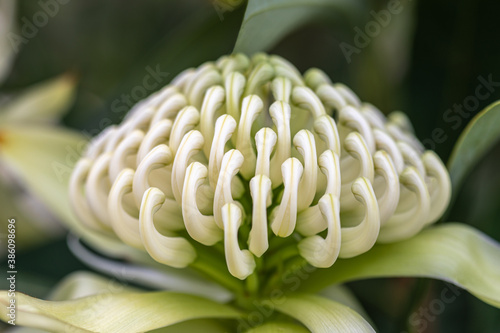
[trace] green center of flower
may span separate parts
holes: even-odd
[[[316,267],[331,267],[338,258],[350,258],[370,250],[376,242],[393,242],[411,237],[441,216],[450,199],[450,180],[442,161],[432,151],[425,151],[413,134],[409,121],[402,113],[394,112],[387,118],[374,106],[364,103],[344,84],[335,84],[319,69],[311,69],[302,76],[295,67],[280,57],[259,54],[250,59],[237,53],[183,72],[168,86],[136,105],[122,124],[108,128],[93,141],[85,155],[78,163],[71,178],[70,193],[75,212],[88,227],[114,235],[130,246],[146,251],[158,262],[174,267],[185,267],[193,263],[207,246],[223,253],[229,272],[239,279],[245,279],[257,270],[272,269],[273,258],[266,261],[266,255],[289,251]]]

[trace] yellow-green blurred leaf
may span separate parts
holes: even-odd
[[[0,110],[0,120],[2,123],[9,122],[21,122],[25,123],[46,122],[57,122],[68,109],[73,101],[76,84],[76,79],[74,75],[68,73],[34,85],[26,89],[17,96]]]
[[[500,138],[500,102],[498,101],[487,107],[473,118],[464,130],[457,141],[447,164],[455,196],[457,192],[465,177],[471,170],[484,156]]]
[[[62,220],[69,223],[75,220],[67,193],[68,182],[73,166],[79,158],[81,152],[86,145],[86,141],[83,136],[77,132],[58,127],[27,125],[2,125],[0,127],[0,160],[8,166],[10,170],[14,171],[29,191],[34,194]]]

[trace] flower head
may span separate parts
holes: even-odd
[[[362,101],[345,85],[333,82],[319,69],[310,69],[303,75],[292,65],[281,57],[258,54],[250,59],[239,53],[182,72],[165,88],[137,104],[120,125],[109,127],[93,141],[75,168],[70,183],[70,196],[75,211],[82,222],[89,227],[116,236],[129,245],[146,251],[157,261],[173,267],[186,267],[194,261],[203,245],[212,246],[222,241],[228,270],[235,278],[244,279],[254,272],[258,256],[266,259],[266,252],[273,252],[282,246],[280,238],[295,246],[299,254],[315,267],[330,267],[337,259],[357,256],[371,249],[376,242],[395,242],[411,237],[441,216],[450,201],[450,179],[442,162],[433,151],[426,151],[414,135],[409,121],[401,112],[393,112],[387,118],[375,107]]]

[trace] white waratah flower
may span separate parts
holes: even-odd
[[[208,246],[223,242],[223,248],[215,246],[216,250],[223,251],[229,272],[238,279],[245,279],[265,263],[266,252],[274,253],[288,244],[314,267],[331,267],[338,258],[350,258],[369,251],[374,244],[399,241],[412,237],[423,228],[439,219],[449,203],[451,190],[449,176],[440,158],[433,151],[426,151],[414,135],[409,121],[401,112],[393,112],[386,118],[375,106],[363,102],[345,85],[333,82],[319,69],[310,69],[303,75],[282,57],[259,54],[251,58],[236,53],[185,71],[162,90],[137,104],[120,125],[109,127],[93,141],[75,168],[70,181],[70,195],[75,212],[86,226],[116,236],[128,245],[147,251],[156,261],[174,267],[187,267]]]

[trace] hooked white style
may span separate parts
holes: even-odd
[[[345,84],[333,83],[320,69],[310,69],[303,75],[285,59],[273,55],[257,54],[250,58],[241,54],[233,54],[182,72],[167,86],[134,106],[121,124],[109,127],[93,140],[73,171],[70,183],[70,194],[74,211],[85,226],[117,238],[129,245],[146,252],[155,260],[169,266],[181,268],[193,263],[205,246],[212,246],[224,256],[229,272],[238,279],[244,280],[253,273],[278,238],[287,238],[305,260],[314,267],[331,267],[338,258],[350,258],[367,252],[377,243],[404,241],[439,219],[450,201],[451,185],[448,172],[435,152],[425,150],[414,134],[409,119],[401,112],[392,112],[387,117],[373,105],[363,102]]]

